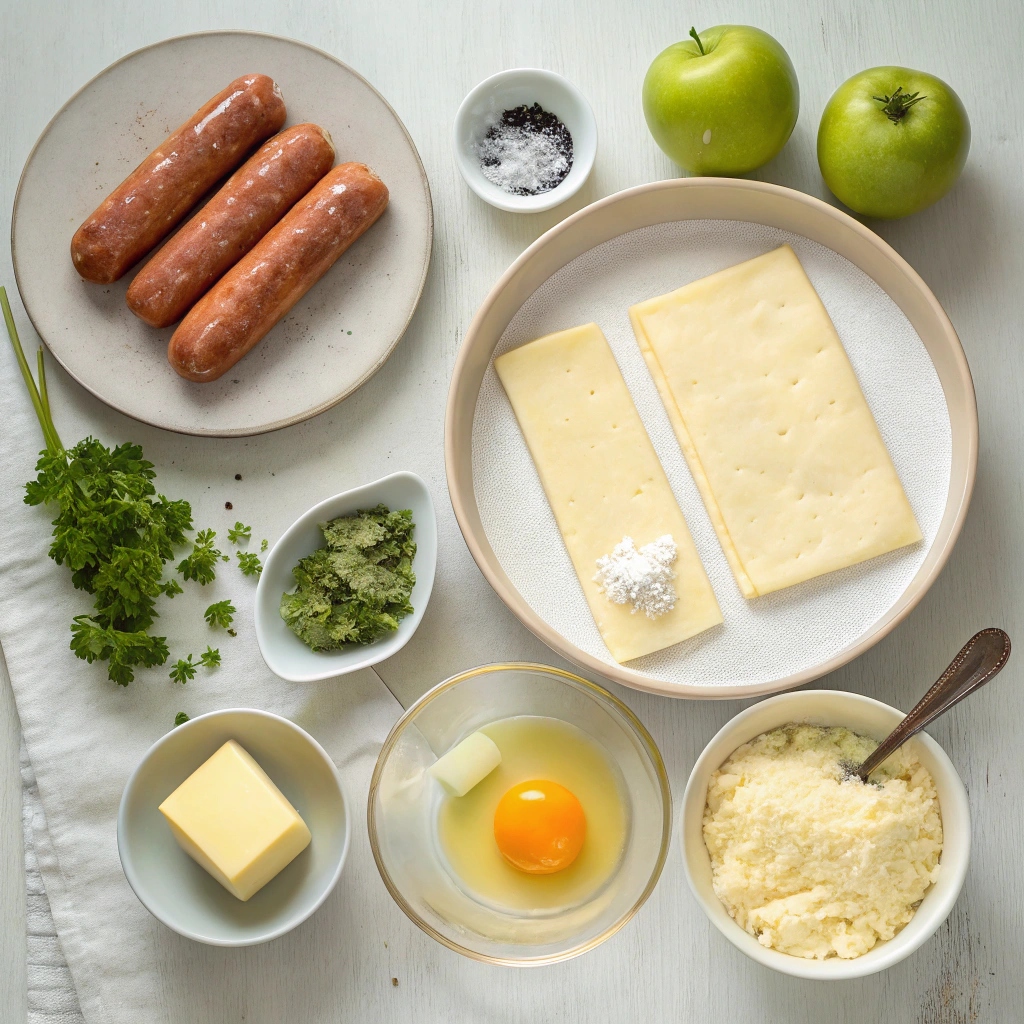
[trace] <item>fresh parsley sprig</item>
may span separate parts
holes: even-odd
[[[234,528],[229,528],[228,533],[228,541],[237,545],[243,540],[249,540],[251,536],[251,526],[245,525],[241,521],[236,521]]]
[[[219,649],[214,649],[208,645],[205,652],[200,655],[198,662],[194,660],[194,655],[190,653],[185,659],[178,659],[170,671],[168,676],[173,680],[182,684],[194,678],[198,667],[202,666],[210,669],[219,667],[221,660]]]
[[[211,529],[199,531],[195,538],[192,552],[178,564],[177,571],[187,580],[194,580],[204,586],[213,581],[216,575],[216,562],[228,559],[213,544],[217,534]]]
[[[74,616],[71,627],[72,636],[70,647],[76,656],[90,663],[99,660],[108,662],[108,677],[123,687],[134,679],[134,667],[152,667],[163,665],[169,656],[166,638],[153,636],[143,630],[131,631],[104,624],[87,615]]]
[[[198,666],[193,660],[193,655],[189,654],[187,659],[178,659],[170,671],[168,676],[173,680],[182,684],[194,678]]]
[[[54,426],[47,388],[42,348],[37,352],[37,384],[23,351],[5,289],[0,286],[0,309],[31,401],[41,428],[45,445],[36,465],[36,478],[26,485],[25,502],[30,505],[49,505],[57,509],[49,555],[59,565],[67,565],[74,587],[93,596],[93,611],[75,617],[71,626],[71,650],[84,661],[106,661],[109,679],[125,686],[133,679],[135,668],[165,665],[169,655],[166,638],[148,633],[157,616],[156,599],[162,595],[170,598],[183,591],[176,579],[163,580],[165,567],[193,527],[191,506],[185,500],[171,500],[155,492],[155,467],[145,459],[141,447],[128,442],[110,449],[91,436],[66,449]],[[203,530],[192,553],[185,561],[191,578],[206,582],[213,578],[213,533]]]
[[[204,611],[204,618],[209,625],[227,628],[232,624],[234,614],[237,612],[230,600],[223,600],[212,604]]]
[[[254,553],[240,551],[236,552],[240,571],[247,576],[258,576],[261,574],[263,567],[258,555]]]

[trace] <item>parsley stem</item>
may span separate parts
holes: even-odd
[[[37,365],[38,389],[42,406],[47,411],[52,429],[52,417],[49,413],[50,406],[49,405],[48,393],[46,380],[44,359],[42,347],[37,350]],[[53,433],[55,437],[55,429]]]
[[[41,347],[38,356],[41,390],[36,385],[23,350],[13,317],[5,288],[0,285],[0,305],[12,345],[31,400],[41,427],[47,449],[55,454],[64,450],[51,418],[43,366],[43,356]]]

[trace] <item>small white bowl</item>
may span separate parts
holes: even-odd
[[[143,905],[160,921],[186,938],[216,946],[246,946],[273,940],[298,926],[320,907],[337,884],[347,856],[351,830],[349,806],[336,767],[327,753],[309,734],[288,720],[261,710],[233,709],[208,713],[171,730],[152,746],[127,782],[120,804],[117,828],[118,851],[126,878]],[[310,845],[248,901],[240,902],[181,849],[158,808],[163,800],[229,739],[235,739],[251,754],[307,823],[312,836]]]
[[[468,94],[460,106],[454,122],[454,151],[457,164],[468,185],[481,198],[493,206],[506,211],[534,213],[549,209],[567,200],[579,190],[591,173],[597,149],[597,125],[591,106],[581,92],[564,77],[544,69],[521,68],[503,71],[484,80]],[[567,177],[555,189],[533,196],[521,196],[508,193],[487,179],[482,172],[475,146],[488,128],[505,109],[536,103],[558,117],[569,130],[573,141],[573,164]]]
[[[307,511],[285,532],[268,554],[258,583],[255,601],[255,631],[261,653],[268,667],[280,677],[293,682],[309,682],[343,675],[378,663],[394,655],[411,639],[424,615],[433,585],[437,551],[436,516],[426,483],[414,473],[402,471],[327,499]],[[313,652],[288,628],[279,611],[282,594],[296,587],[292,571],[297,562],[325,544],[318,524],[384,503],[391,510],[411,509],[415,526],[413,539],[418,547],[412,565],[417,579],[410,598],[414,611],[400,621],[397,631],[372,643],[325,652]]]
[[[914,952],[935,933],[951,911],[963,884],[969,860],[971,827],[967,793],[952,763],[936,741],[922,732],[908,744],[935,782],[940,805],[944,838],[938,881],[930,888],[910,922],[898,934],[855,959],[808,960],[764,947],[733,920],[713,890],[710,858],[703,838],[702,821],[710,775],[740,746],[766,731],[794,722],[825,726],[844,726],[855,732],[881,740],[905,717],[904,713],[871,698],[850,692],[818,690],[789,692],[763,701],[735,716],[712,739],[694,765],[682,801],[680,813],[685,871],[690,887],[708,918],[732,944],[756,962],[788,975],[815,980],[844,980],[866,976],[891,967]]]

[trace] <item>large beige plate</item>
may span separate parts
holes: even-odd
[[[127,55],[84,86],[51,120],[28,158],[16,195],[12,223],[12,252],[18,286],[30,319],[56,359],[81,384],[105,403],[139,420],[171,430],[197,435],[234,436],[266,432],[309,418],[345,398],[381,368],[403,334],[419,301],[431,256],[432,216],[429,186],[414,143],[392,108],[364,78],[330,55],[305,44],[273,36],[241,32],[213,32],[170,39]],[[387,212],[254,350],[216,383],[198,384],[181,379],[167,363],[166,348],[172,329],[156,331],[135,318],[123,301],[132,273],[110,287],[80,280],[69,258],[70,237],[88,214],[168,134],[234,77],[253,71],[269,74],[281,85],[290,124],[313,121],[332,133],[340,161],[357,160],[374,167],[391,191]]]
[[[470,551],[490,584],[519,619],[551,648],[579,666],[631,687],[672,696],[707,699],[748,697],[778,691],[809,682],[849,662],[889,633],[920,601],[945,564],[963,525],[975,479],[978,448],[978,423],[974,388],[964,353],[950,321],[922,279],[891,247],[853,218],[814,198],[776,185],[746,180],[691,178],[660,182],[620,192],[581,210],[544,234],[508,269],[489,294],[471,324],[456,363],[447,406],[445,448],[448,483],[454,510]],[[874,280],[905,315],[925,346],[941,385],[949,415],[952,447],[948,491],[936,534],[917,572],[896,601],[851,644],[801,671],[754,683],[683,684],[599,659],[570,642],[539,615],[510,581],[486,535],[474,491],[472,445],[474,416],[481,385],[496,346],[518,309],[556,272],[596,246],[636,229],[686,220],[745,221],[799,234],[839,254]]]

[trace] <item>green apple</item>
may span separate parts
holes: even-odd
[[[698,33],[691,28],[691,39],[673,44],[658,55],[649,68],[643,84],[643,109],[648,126],[660,149],[690,174],[736,176],[753,170],[771,160],[784,147],[796,123],[799,107],[799,88],[795,70],[784,48],[771,35],[751,26],[722,25]]]
[[[817,140],[818,163],[828,188],[848,207],[865,216],[894,219],[918,212],[944,196],[958,179],[966,161],[970,145],[970,126],[966,110],[956,93],[946,83],[929,74],[895,66],[870,68],[844,82],[829,100],[822,115]]]

